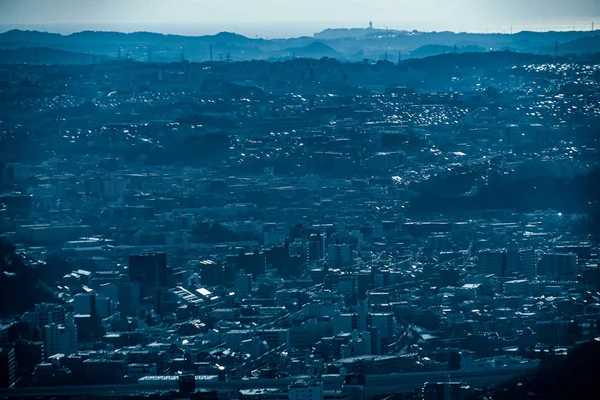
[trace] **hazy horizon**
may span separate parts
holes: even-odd
[[[236,0],[129,0],[125,1],[109,0],[0,0],[0,30],[19,29],[39,30],[64,34],[87,30],[131,32],[148,31],[166,34],[195,35],[215,34],[224,31],[239,33],[249,37],[278,38],[309,36],[328,28],[365,28],[372,20],[375,28],[404,30],[505,33],[527,30],[540,31],[591,30],[593,20],[600,21],[600,0],[575,0],[567,2],[562,0],[455,0],[451,2],[438,0],[307,0],[300,2],[261,0],[248,1]]]
[[[323,23],[299,22],[294,24],[244,23],[235,23],[174,24],[162,23],[148,24],[144,23],[128,24],[113,23],[95,24],[63,23],[35,24],[0,24],[0,33],[15,29],[55,33],[65,35],[85,31],[96,31],[129,33],[136,32],[148,32],[171,35],[193,36],[212,35],[222,32],[231,32],[252,38],[257,37],[266,39],[285,38],[291,38],[303,36],[311,36],[326,29],[344,29],[367,28],[367,25],[360,25],[356,23]],[[397,26],[389,24],[378,26],[374,20],[374,29],[382,29],[429,32],[451,31],[457,33],[517,33],[523,31],[545,32],[550,31],[590,31],[592,27],[592,21],[582,21],[572,22],[561,22],[520,25],[487,25],[478,29],[467,29],[446,27],[427,22],[404,24]]]

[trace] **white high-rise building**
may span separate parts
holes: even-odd
[[[46,356],[49,357],[58,353],[68,355],[77,351],[77,328],[74,321],[74,315],[70,312],[67,316],[66,321],[64,325],[61,324],[51,323],[45,326],[44,331],[44,343]]]
[[[28,312],[23,316],[23,320],[29,322],[36,328],[43,328],[50,323],[63,324],[65,321],[65,309],[60,305],[52,303],[40,303],[35,305],[34,311]]]
[[[59,347],[60,349],[59,342],[59,325],[54,323],[49,323],[51,324],[46,325],[44,332],[44,349],[47,357],[51,356],[60,352]]]

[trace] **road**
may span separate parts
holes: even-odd
[[[454,381],[463,382],[475,387],[497,384],[523,374],[535,368],[535,363],[515,366],[466,371],[442,371],[419,373],[400,373],[376,375],[367,375],[364,390],[367,397],[378,395],[386,395],[411,392],[422,387],[427,382],[437,382]],[[91,395],[120,396],[151,392],[177,390],[178,386],[178,380],[169,380],[141,381],[136,384],[114,385],[74,386],[18,388],[0,390],[0,398],[20,398],[48,396],[66,396]],[[286,378],[274,379],[261,379],[233,380],[225,382],[196,382],[196,389],[204,389],[224,391],[236,391],[240,389],[250,389],[265,388],[286,389],[293,381],[306,377],[300,376]],[[341,378],[329,377],[335,382],[342,382]],[[331,386],[331,383],[325,382],[325,386]]]
[[[59,386],[22,388],[0,389],[0,398],[21,398],[32,397],[94,395],[115,396],[120,396],[138,394],[144,392],[150,392],[178,390],[178,380],[161,380],[157,381],[142,381],[133,384],[103,385]],[[292,382],[301,377],[292,377],[294,378],[270,379],[233,380],[228,382],[196,382],[196,389],[213,389],[223,391],[259,388],[273,388],[286,389]]]
[[[529,365],[524,364],[517,366],[493,368],[479,370],[453,371],[444,371],[420,373],[396,374],[374,375],[367,375],[364,390],[367,397],[377,395],[387,395],[401,393],[408,393],[420,388],[427,382],[442,382],[449,381],[462,382],[470,385],[474,387],[482,387],[500,383],[521,375],[534,369],[537,365],[533,363]]]

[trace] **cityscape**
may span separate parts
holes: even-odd
[[[600,36],[591,24],[587,30],[499,33],[425,32],[381,27],[368,19],[362,27],[328,29],[308,37],[269,39],[224,32],[206,36],[88,31],[69,34],[13,29],[0,34],[0,398],[111,399],[332,399],[477,400],[595,398],[600,353]]]

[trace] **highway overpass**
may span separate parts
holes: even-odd
[[[422,387],[427,382],[444,382],[448,380],[456,382],[463,382],[475,387],[481,387],[498,384],[531,371],[536,367],[537,363],[525,363],[511,366],[469,370],[424,372],[420,373],[399,373],[375,375],[366,375],[363,389],[366,396],[385,395],[411,392]],[[157,379],[143,380],[133,384],[80,386],[58,386],[4,389],[0,390],[0,398],[21,398],[47,396],[76,396],[80,395],[113,396],[120,396],[136,394],[145,392],[152,393],[160,391],[178,390],[178,379],[156,377]],[[201,380],[196,380],[196,389],[203,389],[225,391],[236,391],[240,389],[272,388],[279,389],[285,389],[294,381],[306,376],[295,376],[286,378],[274,379],[245,379],[225,381]],[[340,375],[328,375],[323,378],[325,388],[341,387],[343,380]]]

